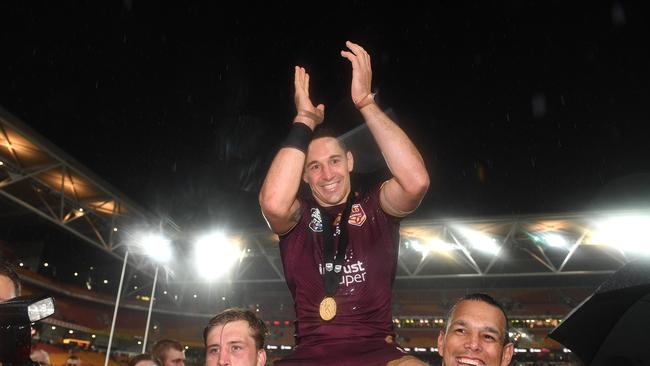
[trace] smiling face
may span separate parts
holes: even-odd
[[[306,162],[303,175],[303,180],[309,185],[315,199],[321,206],[325,207],[334,206],[345,202],[350,191],[350,173],[353,167],[353,158],[351,153],[344,150],[334,137],[322,137],[312,141],[309,146],[306,158]]]
[[[223,365],[238,366],[261,366],[265,364],[266,360],[266,354],[264,349],[257,349],[249,324],[246,320],[235,320],[221,325],[217,325],[211,328],[208,333],[206,339],[206,366],[219,366]]]
[[[465,300],[457,304],[449,321],[446,332],[441,331],[438,340],[438,351],[443,360],[442,366],[505,366],[509,364],[513,353],[513,347],[511,343],[503,345],[506,328],[506,320],[500,309],[483,301],[471,300]]]

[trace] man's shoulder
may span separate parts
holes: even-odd
[[[355,201],[362,204],[369,205],[379,205],[380,199],[380,193],[383,186],[384,182],[379,182],[381,183],[374,184],[363,189],[355,191],[356,197]]]

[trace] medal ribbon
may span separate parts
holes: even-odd
[[[333,297],[335,293],[343,271],[342,266],[345,259],[348,243],[348,221],[350,217],[354,193],[351,190],[347,199],[345,208],[342,213],[341,219],[339,222],[339,241],[336,253],[334,253],[334,246],[332,228],[333,219],[327,211],[323,207],[318,208],[321,212],[323,229],[324,257],[325,266],[324,271],[324,283],[327,296]]]

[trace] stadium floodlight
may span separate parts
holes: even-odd
[[[456,226],[456,230],[465,238],[472,247],[480,251],[490,254],[497,254],[500,250],[497,240],[490,236],[480,231],[461,226]]]
[[[228,237],[222,232],[216,232],[200,237],[196,240],[194,245],[195,265],[200,276],[208,280],[217,278],[222,276],[230,270],[233,265],[242,259],[244,253],[237,241]]]
[[[155,233],[149,233],[143,235],[139,241],[139,244],[146,254],[156,262],[163,264],[169,262],[172,257],[172,248],[170,240],[164,237],[163,235]],[[154,280],[152,286],[152,290],[149,302],[149,306],[142,349],[142,353],[145,353],[145,349],[146,349],[153,304],[155,299],[155,294],[159,269],[157,265],[155,269]]]
[[[539,234],[542,241],[549,246],[557,248],[561,248],[566,249],[568,245],[566,238],[560,234],[551,232],[546,232],[548,233],[543,233]]]
[[[650,227],[650,216],[621,216],[605,219],[596,223],[595,228],[589,241],[592,244],[600,244],[605,245],[628,252],[650,254],[650,238],[647,227]]]
[[[150,233],[148,234],[144,234],[138,241],[138,243],[143,250],[144,250],[145,254],[157,262],[162,263],[166,263],[171,259],[172,255],[172,249],[170,240],[159,234],[154,234]]]
[[[142,253],[158,264],[163,264],[170,261],[173,253],[172,248],[171,241],[159,233],[143,232],[136,236],[129,250]],[[112,323],[104,366],[107,366],[113,337],[115,324],[117,316],[117,312],[124,279],[125,272],[129,251],[127,250],[125,254],[121,277],[118,289]],[[149,301],[149,309],[147,317],[142,353],[144,353],[146,347],[152,309],[155,298],[155,293],[159,269],[159,265],[156,265],[151,295]]]
[[[444,253],[448,253],[459,249],[457,245],[450,243],[445,242],[438,238],[431,238],[423,244],[416,240],[409,241],[411,247],[416,251],[422,254],[423,258],[427,256],[430,252]]]

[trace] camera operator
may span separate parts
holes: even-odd
[[[21,297],[21,284],[18,275],[11,264],[0,258],[0,304],[2,308],[0,315],[2,328],[0,334],[0,366],[3,366],[3,360],[6,364],[13,365],[50,366],[49,354],[44,350],[31,349],[33,330],[30,325],[30,321],[34,322],[50,315],[54,312],[53,298]],[[35,300],[37,304],[49,300],[50,314],[39,314],[36,320],[26,310]]]

